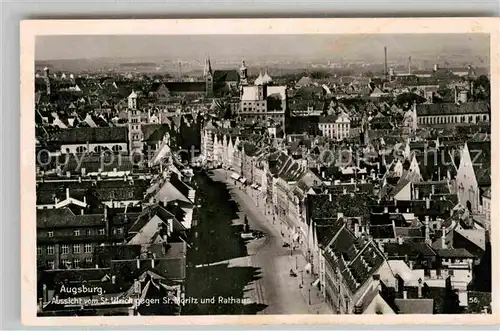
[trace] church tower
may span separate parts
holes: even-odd
[[[212,96],[213,94],[213,74],[211,66],[210,58],[208,56],[205,63],[204,71],[204,75],[206,86],[206,95],[208,96]]]
[[[130,155],[140,153],[142,153],[142,140],[141,117],[141,111],[137,109],[137,94],[133,90],[128,97],[128,129],[129,147],[129,151]]]
[[[242,64],[240,68],[240,83],[243,87],[244,86],[248,85],[248,81],[247,68],[245,64],[245,61],[242,61]]]

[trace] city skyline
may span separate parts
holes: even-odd
[[[445,55],[462,57],[487,65],[489,61],[489,34],[447,34],[425,35],[421,34],[379,35],[374,34],[352,35],[316,35],[182,35],[154,36],[100,35],[46,36],[36,38],[35,60],[40,61],[85,59],[89,60],[110,59],[143,59],[163,57],[167,60],[183,59],[188,60],[199,60],[207,56],[218,60],[271,58],[311,60],[325,59],[334,61],[346,59],[376,61],[383,60],[383,48],[387,47],[390,60],[409,56],[441,58]]]

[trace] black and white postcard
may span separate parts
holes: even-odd
[[[497,275],[499,210],[494,201],[498,138],[493,126],[498,120],[499,21],[495,19],[276,19],[25,21],[21,24],[22,240],[23,318],[27,324],[45,325],[208,324],[376,324],[423,323],[490,324],[497,320]]]

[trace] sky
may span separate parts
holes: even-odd
[[[131,36],[121,35],[105,36],[101,35],[85,36],[42,36],[36,38],[36,60],[83,59],[106,58],[131,58],[138,59],[152,57],[164,57],[168,59],[179,59],[192,60],[204,58],[208,55],[212,58],[251,57],[318,58],[332,58],[365,57],[377,59],[383,58],[383,47],[387,47],[389,56],[417,56],[422,53],[438,56],[452,54],[489,57],[489,36],[485,34],[451,34],[443,35],[431,34],[395,35],[321,35],[177,35]]]

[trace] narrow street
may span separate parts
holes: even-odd
[[[300,273],[307,263],[301,253],[297,252],[292,255],[290,248],[283,247],[284,241],[281,237],[279,230],[275,228],[263,213],[263,208],[258,208],[252,198],[245,192],[234,185],[234,181],[229,178],[230,174],[223,170],[214,170],[212,178],[216,181],[226,183],[232,197],[237,203],[242,213],[247,215],[251,229],[261,231],[265,234],[264,238],[251,240],[247,245],[248,256],[230,260],[229,266],[239,266],[259,268],[262,277],[247,285],[245,296],[253,302],[266,305],[260,314],[319,314],[330,313],[326,304],[322,301],[318,290],[311,286],[312,276],[304,272]],[[298,277],[290,277],[290,269],[297,271]],[[242,214],[239,221],[243,224]]]

